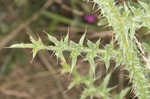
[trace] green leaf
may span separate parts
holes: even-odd
[[[33,43],[37,41],[30,35],[29,38],[30,36],[30,41]]]
[[[145,3],[140,1],[138,1],[143,8],[147,11],[149,10],[149,6]]]
[[[59,49],[56,49],[55,55],[61,59],[61,61],[66,62],[66,61],[63,54],[62,50],[58,48]]]
[[[61,62],[61,67],[62,65],[63,69],[62,73],[70,72],[71,69],[69,64],[65,63],[66,62]]]
[[[97,91],[100,95],[101,96],[105,99],[110,99],[109,95],[110,93],[109,92],[114,88],[108,88],[108,84],[110,79],[111,73],[106,76],[101,84],[97,89]]]
[[[86,34],[85,32],[80,39],[79,44],[79,45],[83,46],[84,41]]]
[[[123,90],[118,94],[113,98],[115,99],[124,99],[124,98],[129,90],[129,88],[127,88]]]
[[[76,85],[80,84],[81,82],[81,77],[77,75],[75,77],[68,87],[68,89],[70,89],[74,87]]]
[[[92,49],[96,48],[95,47],[95,44],[89,40],[87,42],[88,47]]]
[[[99,26],[108,24],[108,22],[107,18],[103,18],[99,20],[98,25]]]
[[[83,91],[81,96],[80,99],[86,99],[86,98],[89,94],[89,89],[86,89],[85,87],[84,91]]]
[[[85,59],[86,61],[87,59],[90,65],[90,73],[94,75],[95,75],[95,71],[96,65],[94,59],[94,55],[95,57],[94,51],[90,51],[92,52],[88,52]]]
[[[64,42],[67,46],[68,44],[69,38],[69,34],[68,33],[64,40]]]
[[[54,37],[48,34],[46,35],[48,35],[48,39],[56,45],[58,45],[59,41]]]
[[[14,44],[7,48],[33,48],[33,44],[27,44],[21,43],[19,44]]]
[[[73,50],[75,51],[72,51],[71,55],[72,59],[71,72],[72,73],[74,67],[75,67],[77,60],[78,55],[80,55],[80,51],[79,53],[77,50]]]
[[[96,48],[99,49],[101,39],[97,40],[96,44]]]
[[[36,55],[39,50],[40,49],[34,48],[32,50],[33,54],[32,59],[34,59]]]

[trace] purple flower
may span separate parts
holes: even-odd
[[[84,20],[85,20],[89,23],[93,23],[96,19],[96,17],[92,15],[86,15],[84,16]]]

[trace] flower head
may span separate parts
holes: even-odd
[[[84,20],[85,20],[89,23],[93,23],[96,19],[97,18],[93,15],[86,15],[84,16]]]

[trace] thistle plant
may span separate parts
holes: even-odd
[[[33,53],[33,59],[39,50],[47,50],[54,51],[56,56],[61,60],[61,64],[64,71],[72,74],[74,78],[70,85],[69,84],[68,89],[70,89],[76,85],[80,84],[84,84],[85,86],[80,99],[86,99],[89,95],[91,98],[98,97],[104,99],[121,99],[125,96],[128,91],[128,88],[122,91],[113,97],[110,92],[113,88],[109,88],[108,85],[110,79],[111,73],[107,74],[101,83],[97,86],[95,86],[95,82],[98,78],[95,72],[97,65],[95,61],[96,58],[105,62],[106,69],[110,68],[110,60],[116,61],[116,67],[125,66],[125,68],[129,73],[130,82],[132,82],[132,87],[135,91],[136,96],[140,99],[150,99],[149,82],[149,78],[147,77],[149,70],[150,66],[149,61],[144,51],[144,47],[138,40],[136,36],[136,30],[142,27],[146,27],[149,28],[150,24],[150,6],[144,0],[139,1],[135,4],[131,2],[126,2],[121,5],[117,5],[114,0],[92,0],[93,5],[94,4],[98,6],[98,10],[100,10],[102,15],[104,16],[107,21],[109,25],[113,30],[113,36],[115,36],[115,39],[105,46],[103,49],[99,47],[101,43],[99,38],[95,43],[87,39],[87,47],[84,43],[84,40],[87,33],[83,34],[78,43],[76,43],[73,41],[69,40],[69,34],[63,39],[59,41],[54,37],[48,34],[47,34],[49,41],[55,45],[45,45],[40,38],[36,40],[30,35],[31,44],[15,44],[9,47],[12,48],[31,48]],[[85,76],[81,76],[78,72],[76,66],[77,61],[79,56],[82,56],[82,53],[87,53],[83,58],[84,61],[88,61],[90,68],[88,74]],[[63,52],[65,51],[69,51],[71,56],[72,60],[71,64],[68,64],[65,58]],[[118,47],[114,47],[115,42],[117,42]]]

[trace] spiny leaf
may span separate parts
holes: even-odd
[[[75,50],[78,46],[78,44],[73,41],[70,41],[70,44],[69,44],[71,48],[75,48]]]
[[[32,49],[33,55],[32,59],[34,59],[36,55],[39,50],[40,49],[34,48]]]
[[[106,52],[105,52],[101,54],[103,56],[101,58],[103,59],[106,65],[106,67],[107,71],[110,65],[110,60],[112,56],[113,47],[111,46],[113,46],[112,43],[111,44],[107,44],[105,47]]]
[[[48,39],[56,45],[58,45],[59,41],[54,37],[48,34],[46,35],[48,35]]]
[[[104,87],[105,89],[108,85],[110,79],[111,73],[107,75],[104,79],[103,84],[102,82],[101,86],[106,86]]]
[[[81,96],[80,99],[86,99],[87,97],[88,95],[89,97],[89,89],[86,89],[85,87],[84,91],[83,91]]]
[[[57,50],[56,48],[56,52],[55,55],[61,59],[61,61],[65,62],[66,64],[66,61],[63,54],[62,50],[58,48]]]
[[[110,79],[111,73],[106,76],[101,84],[97,89],[97,90],[100,94],[100,96],[101,96],[105,99],[109,99],[109,95],[110,93],[109,92],[114,88],[108,88],[107,89],[108,85]]]
[[[149,6],[145,3],[140,1],[138,1],[143,8],[147,11],[149,10]]]
[[[84,41],[86,34],[86,32],[85,32],[80,39],[79,44],[79,45],[83,46]]]
[[[62,65],[63,69],[62,73],[70,72],[71,68],[70,65],[64,62],[61,62],[61,67]]]
[[[108,22],[107,18],[102,18],[104,19],[100,19],[99,23],[98,21],[98,26],[104,25],[108,24]]]
[[[29,38],[30,36],[30,40],[33,44],[33,42],[37,42],[36,41],[30,34]]]
[[[64,40],[64,43],[68,45],[69,38],[69,34],[68,33]]]
[[[89,60],[88,61],[90,64],[90,73],[94,75],[95,75],[95,71],[96,65],[94,59],[94,55],[95,57],[94,52],[90,51],[92,52],[88,52],[88,54],[86,56],[85,60]]]
[[[89,40],[87,42],[88,47],[93,49],[95,46],[95,44]]]
[[[80,55],[80,52],[76,51],[78,50],[73,50],[75,51],[72,51],[71,55],[72,59],[71,72],[72,72],[74,67],[76,64],[78,55]]]
[[[99,39],[98,41],[97,39],[96,46],[98,50],[99,48],[99,47],[101,39]]]
[[[33,48],[33,45],[31,44],[27,44],[22,43],[18,44],[14,44],[7,48]]]
[[[70,84],[68,87],[68,89],[70,89],[74,87],[76,85],[81,83],[81,77],[78,75],[76,75],[74,79]]]
[[[123,90],[118,94],[113,98],[115,99],[124,99],[124,98],[129,90],[129,88],[127,88]]]

